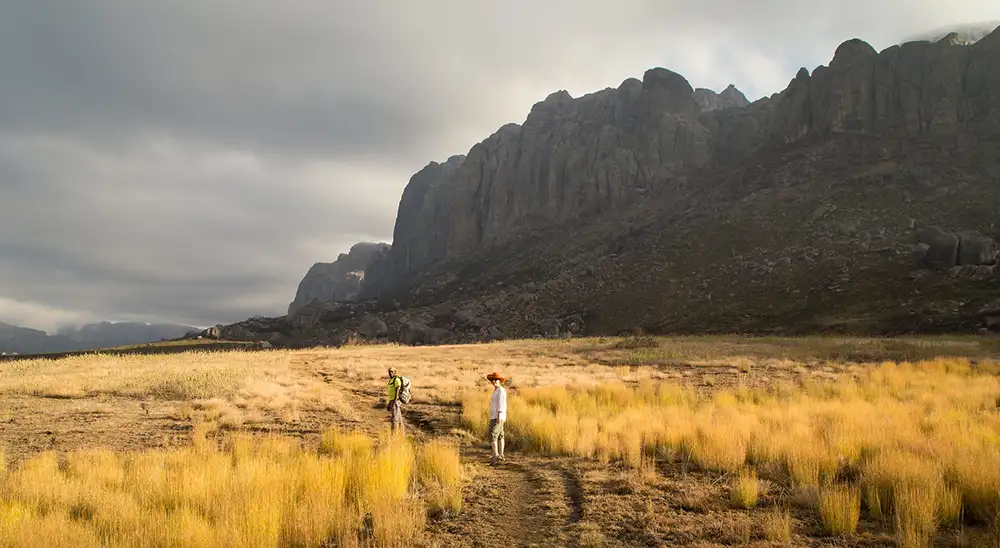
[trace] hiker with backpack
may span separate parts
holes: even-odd
[[[402,404],[409,402],[411,397],[410,382],[408,378],[397,375],[395,367],[390,367],[388,370],[389,379],[388,388],[388,403],[387,408],[393,433],[405,433],[404,423],[401,408]]]

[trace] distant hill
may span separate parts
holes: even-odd
[[[191,331],[197,331],[195,327],[173,324],[151,324],[131,322],[101,322],[76,327],[60,329],[56,334],[50,335],[43,331],[11,325],[0,322],[0,352],[5,353],[32,354],[54,352],[65,352],[144,343],[181,337]]]

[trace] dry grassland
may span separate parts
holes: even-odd
[[[869,519],[886,521],[901,546],[928,546],[941,528],[955,532],[963,525],[986,528],[989,542],[1000,545],[1000,363],[989,361],[972,364],[968,359],[940,358],[926,361],[849,366],[833,379],[809,378],[752,389],[744,385],[705,393],[676,384],[653,382],[645,369],[622,381],[591,387],[544,387],[521,390],[512,399],[508,418],[510,442],[520,449],[554,455],[577,455],[604,462],[621,462],[647,476],[661,462],[690,464],[701,470],[724,474],[731,486],[731,502],[739,508],[753,508],[762,486],[775,486],[784,492],[786,503],[816,510],[828,535],[855,534],[863,505]],[[479,393],[463,400],[463,422],[485,437],[487,400]]]
[[[234,351],[135,356],[93,356],[0,362],[0,540],[3,545],[214,546],[303,546],[342,545],[501,546],[505,545],[626,546],[816,545],[829,546],[1000,546],[1000,384],[995,363],[1000,347],[990,338],[853,339],[849,338],[753,339],[734,336],[526,341],[443,347],[353,346],[345,348],[255,352]],[[483,376],[496,369],[509,377],[511,465],[497,469],[485,466],[484,432],[488,390]],[[414,401],[406,407],[408,442],[385,436],[384,382],[389,365],[414,380]],[[401,524],[391,531],[386,525],[389,514]]]
[[[421,533],[425,519],[424,498],[436,512],[460,509],[461,471],[456,447],[434,442],[416,447],[406,439],[384,434],[375,449],[371,439],[365,434],[342,434],[333,429],[324,435],[318,452],[306,451],[287,438],[273,437],[255,440],[246,436],[234,436],[223,451],[206,440],[203,426],[198,428],[191,448],[120,454],[101,450],[71,452],[61,457],[52,451],[32,457],[16,470],[0,473],[0,546],[21,547],[81,546],[124,547],[193,546],[204,547],[317,546],[407,546]]]

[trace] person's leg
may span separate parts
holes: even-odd
[[[489,423],[489,434],[491,439],[492,457],[492,463],[496,463],[499,457],[498,449],[497,422],[495,419],[491,419]]]
[[[501,422],[500,426],[500,430],[498,442],[499,456],[501,462],[504,458],[504,451],[505,443],[504,428],[505,424]]]
[[[402,415],[400,402],[394,402],[393,417],[393,432],[395,433],[404,434],[404,425]]]

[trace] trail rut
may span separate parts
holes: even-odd
[[[573,546],[572,527],[582,516],[582,492],[574,484],[569,473],[558,467],[553,459],[508,452],[507,463],[494,467],[488,465],[490,454],[488,449],[466,445],[463,449],[463,459],[469,464],[474,476],[463,494],[463,507],[460,514],[430,525],[428,546],[452,546],[476,548],[499,547],[530,547]]]

